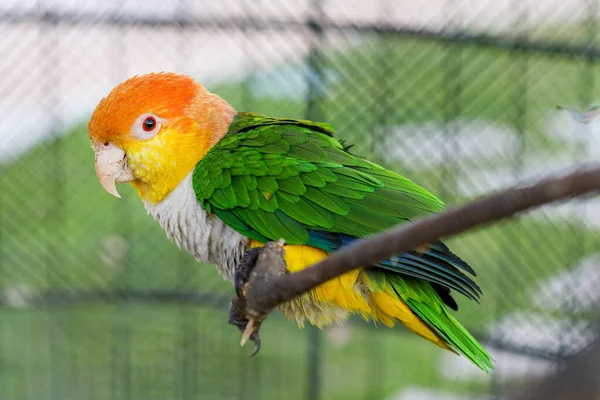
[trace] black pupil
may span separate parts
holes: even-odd
[[[146,118],[144,122],[144,129],[147,131],[152,131],[155,126],[156,122],[154,118],[150,117],[148,118]]]

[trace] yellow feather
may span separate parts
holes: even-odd
[[[374,306],[378,314],[376,317],[388,326],[394,326],[394,318],[403,324],[403,325],[418,335],[432,342],[440,347],[448,350],[452,350],[445,342],[408,307],[404,301],[386,291],[374,293],[370,293],[370,297]]]
[[[157,203],[163,200],[193,169],[204,156],[227,132],[236,112],[229,104],[219,97],[210,93],[202,86],[189,77],[170,73],[154,73],[131,78],[115,87],[108,96],[101,100],[93,114],[88,125],[89,136],[93,143],[100,144],[109,141],[126,152],[128,166],[133,170],[135,178],[132,183],[142,200]],[[153,113],[162,120],[161,128],[155,136],[146,140],[138,138],[131,134],[132,127],[138,117],[146,113]]]
[[[312,294],[318,301],[326,303],[333,303],[349,311],[368,313],[371,311],[369,306],[359,286],[356,285],[360,269],[356,269],[331,280],[313,289]],[[297,272],[309,266],[318,262],[327,257],[328,253],[320,249],[311,246],[303,245],[284,245],[285,261],[289,272]],[[264,244],[252,240],[250,247],[259,247]]]
[[[391,327],[398,321],[415,333],[441,347],[445,349],[451,350],[442,339],[411,310],[406,303],[395,294],[385,291],[373,292],[369,289],[368,280],[365,274],[361,273],[362,269],[356,269],[318,286],[307,295],[302,296],[294,303],[290,304],[292,310],[282,310],[289,318],[296,319],[301,325],[306,318],[319,327],[339,319],[332,315],[312,315],[313,313],[320,314],[335,313],[335,306],[350,312],[359,313],[364,317],[373,319]],[[329,253],[315,247],[304,245],[284,245],[285,261],[289,272],[294,273],[320,261],[327,257]],[[263,247],[263,243],[256,241],[250,241],[250,247]]]

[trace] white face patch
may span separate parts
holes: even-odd
[[[155,136],[160,130],[162,122],[162,119],[153,114],[150,113],[146,113],[139,116],[133,124],[131,128],[131,134],[135,137],[142,140],[147,140]]]
[[[231,228],[215,215],[207,213],[199,204],[194,193],[192,183],[192,172],[189,173],[169,195],[159,203],[144,202],[147,211],[156,219],[166,232],[168,237],[176,242],[178,246],[183,248],[199,261],[216,264],[218,269],[225,278],[232,281],[234,276],[235,270],[247,247],[249,239]]]

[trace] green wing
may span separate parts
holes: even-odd
[[[193,185],[198,200],[206,210],[217,215],[235,230],[253,239],[264,242],[284,238],[288,244],[306,244],[332,251],[356,239],[387,229],[396,224],[444,209],[442,202],[433,195],[406,178],[347,152],[339,141],[332,137],[333,129],[328,125],[299,120],[269,118],[255,114],[239,113],[229,132],[198,164],[193,175]],[[454,255],[442,243],[436,243],[423,252],[406,253],[380,263],[378,267],[419,278],[457,291],[474,300],[479,297],[480,289],[463,271],[474,273],[471,267]]]
[[[249,113],[240,113],[233,122],[227,135],[216,144],[197,165],[193,173],[193,185],[197,199],[206,210],[215,214],[235,230],[250,238],[263,242],[283,238],[289,244],[306,244],[332,252],[358,238],[385,230],[396,224],[444,209],[442,202],[433,195],[406,178],[347,152],[341,143],[333,137],[333,128],[329,125],[300,120],[277,119]],[[484,369],[491,365],[487,353],[445,309],[441,301],[456,309],[456,304],[449,294],[449,289],[453,289],[476,301],[481,293],[479,288],[463,271],[475,274],[471,267],[438,242],[420,250],[398,255],[378,264],[371,274],[399,296],[424,320],[454,347]]]
[[[241,112],[229,132],[198,164],[193,175],[194,189],[198,199],[207,210],[225,215],[235,215],[240,221],[235,223],[241,233],[258,240],[270,240],[284,237],[291,244],[307,244],[310,229],[318,229],[361,237],[386,229],[395,224],[424,214],[441,210],[444,206],[437,198],[407,179],[345,151],[340,142],[330,136],[333,131],[328,125],[294,120],[278,120]]]

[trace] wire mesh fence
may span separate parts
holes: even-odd
[[[498,370],[486,376],[467,362],[399,329],[374,328],[357,320],[322,331],[298,328],[276,315],[265,325],[263,350],[257,358],[247,359],[248,349],[238,349],[239,333],[227,323],[227,303],[233,291],[212,266],[199,264],[166,240],[163,230],[147,215],[132,189],[124,187],[121,201],[107,197],[97,183],[85,125],[94,106],[114,85],[132,75],[163,70],[189,74],[240,110],[330,122],[353,151],[407,176],[453,205],[496,189],[558,171],[598,157],[600,150],[599,124],[579,125],[556,105],[585,109],[595,103],[599,78],[598,2],[570,0],[566,2],[431,0],[425,5],[407,1],[351,1],[331,0],[119,2],[0,1],[0,113],[0,399],[363,399],[474,398],[505,393],[523,381],[551,372],[564,357],[577,353],[594,340],[593,319],[600,300],[599,203],[594,198],[554,206],[449,240],[451,248],[476,268],[484,296],[480,305],[459,300],[458,318],[492,350]]]

